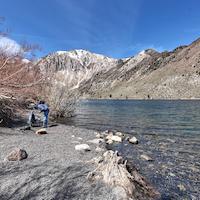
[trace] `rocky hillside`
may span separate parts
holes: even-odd
[[[81,92],[82,96],[86,98],[131,98],[144,99],[148,98],[159,99],[183,99],[200,98],[200,38],[187,46],[181,46],[170,52],[165,52],[159,53],[152,49],[149,49],[141,52],[137,55],[126,59],[114,59],[110,58],[83,50],[77,50],[68,52],[60,51],[45,57],[42,61],[42,65],[43,71],[53,70],[56,74],[57,73],[64,78],[58,81],[72,83],[73,87],[78,88]]]

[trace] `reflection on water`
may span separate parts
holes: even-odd
[[[200,101],[178,101],[156,100],[99,100],[85,100],[81,101],[76,111],[76,116],[66,121],[67,124],[83,127],[91,129],[98,129],[102,130],[107,129],[115,129],[128,132],[136,131],[140,133],[151,133],[153,132],[165,134],[200,134]]]

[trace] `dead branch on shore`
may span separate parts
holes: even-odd
[[[93,171],[89,173],[87,178],[92,181],[99,180],[101,180],[109,186],[113,187],[114,188],[118,187],[123,188],[127,195],[125,199],[130,199],[128,198],[137,199],[143,199],[147,200],[154,199],[159,197],[159,193],[151,187],[149,183],[135,170],[130,172],[127,169],[127,165],[126,167],[127,162],[122,159],[123,158],[119,156],[118,157],[117,152],[110,151],[106,151],[103,155],[101,162],[99,162],[97,168]]]

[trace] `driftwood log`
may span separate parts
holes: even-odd
[[[89,173],[87,178],[91,181],[94,181],[101,180],[106,184],[114,189],[115,188],[120,188],[124,190],[126,195],[123,199],[126,200],[130,199],[137,200],[135,199],[143,200],[158,199],[160,195],[145,179],[145,178],[138,173],[135,169],[131,171],[128,170],[127,165],[127,161],[124,161],[123,158],[117,155],[117,152],[110,151],[106,151],[103,155],[101,160],[100,158],[99,161],[95,170]]]

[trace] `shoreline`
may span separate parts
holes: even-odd
[[[87,100],[85,101],[92,100],[119,100],[126,101],[130,100],[131,102],[131,100],[142,101],[194,101],[192,100],[197,101],[195,100],[199,101],[200,99],[200,98],[176,98],[178,99],[172,98],[174,99],[167,98],[163,99],[165,98],[154,98],[156,99],[152,98],[148,99],[149,98],[126,98],[128,99],[124,98],[80,98],[80,100]]]
[[[95,149],[99,145],[88,142],[95,139],[97,133],[93,130],[91,130],[58,124],[58,126],[47,128],[48,135],[36,135],[35,132],[38,128],[34,128],[31,130],[22,131],[18,128],[0,128],[0,199],[52,199],[77,199],[81,200],[90,199],[97,199],[101,200],[106,199],[120,199],[119,191],[115,191],[112,187],[100,181],[92,183],[86,179],[88,173],[95,170],[96,165],[94,165],[91,161],[98,158],[106,149],[101,146],[103,150],[101,153]],[[16,147],[26,150],[28,154],[28,158],[21,161],[4,162],[4,158]],[[88,144],[92,151],[76,151],[74,147],[78,144]],[[144,194],[144,199],[154,199],[152,198],[146,198]],[[143,198],[137,198],[142,200]]]
[[[87,182],[86,178],[89,172],[93,171],[95,167],[90,161],[99,157],[102,153],[96,151],[97,144],[88,143],[88,141],[95,139],[97,131],[94,130],[60,124],[47,129],[48,134],[44,135],[36,135],[35,131],[40,128],[33,128],[33,130],[23,131],[18,128],[0,128],[0,197],[2,200],[7,199],[29,199],[30,195],[34,194],[39,200],[42,196],[45,199],[54,199],[57,194],[56,199],[79,199],[78,196],[83,195],[80,199],[85,199],[89,194],[91,199],[106,199],[112,192],[112,188],[108,187],[104,183],[92,184],[95,188],[91,188],[91,183]],[[187,147],[190,143],[188,137],[180,138],[178,134],[172,137],[168,135],[144,134],[131,133],[124,136],[135,136],[139,140],[139,144],[129,144],[125,139],[121,142],[108,145],[107,148],[118,152],[132,167],[136,168],[139,173],[146,178],[149,183],[161,193],[161,199],[190,199],[197,200],[199,194],[198,187],[200,168],[198,168],[198,156],[193,152],[187,152]],[[15,162],[3,162],[6,155],[16,147],[18,147],[26,150],[28,154],[28,158],[24,160]],[[85,152],[79,152],[74,149],[77,144],[87,144],[91,147],[91,151]],[[142,154],[150,156],[154,161],[146,161],[140,158]],[[194,138],[190,138],[194,147],[198,148],[198,144],[199,140]],[[80,192],[77,191],[77,177],[81,178],[78,185]],[[68,189],[69,185],[73,185],[69,193]],[[99,197],[96,197],[96,191],[104,191],[98,193]],[[103,152],[107,151],[103,143]],[[52,193],[47,191],[52,188]],[[54,182],[59,183],[54,186]],[[43,188],[38,191],[38,187]]]

